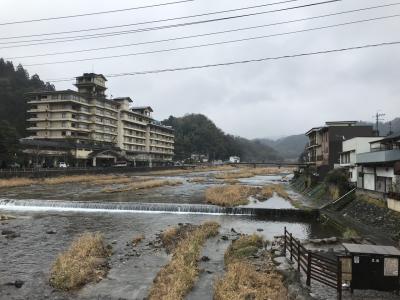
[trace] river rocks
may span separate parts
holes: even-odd
[[[48,231],[47,229],[46,234],[51,234],[49,235],[53,234],[57,234],[55,233],[57,232],[51,229],[49,230]]]
[[[207,256],[203,256],[199,259],[203,262],[206,262],[210,260],[211,259]]]
[[[261,228],[257,228],[257,231],[260,232],[264,231],[265,230]]]
[[[310,239],[306,241],[306,243],[310,243],[315,245],[328,244],[335,244],[339,242],[339,239],[336,237],[329,237],[331,238],[317,239]]]
[[[370,203],[361,199],[354,199],[340,214],[346,214],[347,218],[351,218],[362,223],[379,229],[390,234],[390,237],[394,240],[400,240],[400,214],[385,207],[381,207]]]
[[[9,282],[4,285],[11,286],[15,286],[17,288],[21,288],[24,284],[25,282],[21,280],[16,280],[13,282]]]
[[[2,230],[1,233],[1,235],[5,236],[8,239],[13,239],[17,237],[20,237],[20,234],[15,232],[11,230]]]

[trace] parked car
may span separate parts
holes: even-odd
[[[66,163],[67,162],[59,162],[58,167],[61,168],[67,168],[68,167]]]

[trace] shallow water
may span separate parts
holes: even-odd
[[[164,250],[152,246],[158,233],[168,227],[182,223],[189,223],[199,224],[207,220],[215,220],[221,224],[221,235],[231,236],[232,230],[248,234],[257,233],[270,240],[277,235],[282,235],[284,226],[296,237],[300,239],[329,237],[341,234],[336,229],[318,222],[279,222],[248,216],[216,215],[176,213],[162,213],[126,212],[107,209],[100,211],[78,208],[73,211],[61,208],[52,211],[41,207],[26,207],[19,211],[0,211],[2,213],[17,215],[17,219],[0,223],[0,230],[12,230],[21,235],[13,239],[7,239],[4,235],[0,235],[0,299],[142,299],[146,296],[154,278],[161,267],[167,263],[169,259]],[[204,203],[204,192],[207,187],[224,181],[214,179],[210,173],[194,173],[172,178],[185,181],[184,185],[124,193],[106,194],[100,191],[105,187],[86,184],[68,184],[53,186],[38,186],[15,188],[0,191],[1,198],[54,200],[63,201],[74,201],[119,202],[168,203]],[[48,283],[51,266],[58,254],[66,249],[75,237],[87,231],[92,232],[98,231],[103,234],[107,243],[113,245],[113,254],[110,259],[111,268],[107,278],[96,284],[89,284],[77,292],[69,293],[54,291]],[[207,243],[203,253],[213,259],[202,267],[214,273],[202,273],[197,285],[189,296],[190,299],[212,299],[212,284],[216,274],[222,270],[223,253],[228,243],[223,241],[218,237],[215,243]],[[264,202],[252,202],[249,206],[268,208],[291,208],[291,202],[276,196]],[[275,182],[283,176],[259,176],[239,181],[252,185],[261,185]],[[129,243],[133,237],[143,233],[146,239],[134,250]],[[188,178],[204,176],[208,178],[206,182],[198,183],[189,183]],[[19,289],[7,284],[16,280],[22,280],[26,283]],[[53,230],[56,234],[47,234],[49,230]]]
[[[73,297],[78,299],[102,297],[109,299],[141,299],[145,296],[152,281],[161,266],[167,262],[167,257],[163,250],[157,251],[151,249],[143,250],[140,257],[130,256],[131,247],[126,245],[133,237],[139,234],[144,234],[146,238],[145,244],[155,239],[157,233],[169,226],[187,222],[198,224],[206,220],[215,220],[221,224],[221,234],[228,234],[233,227],[237,232],[248,233],[258,233],[271,240],[276,235],[282,235],[284,226],[298,238],[313,238],[330,236],[338,234],[334,229],[319,224],[271,222],[250,217],[238,216],[174,215],[170,214],[82,213],[48,213],[28,213],[18,214],[21,218],[3,223],[0,228],[14,230],[21,236],[7,241],[3,235],[0,239],[0,284],[1,288],[0,299],[36,299],[54,299],[54,297]],[[113,245],[114,253],[111,259],[111,276],[94,287],[88,286],[73,296],[54,291],[48,284],[48,275],[52,263],[60,252],[67,248],[73,238],[86,231],[98,231],[104,234],[108,244],[115,240],[117,244]],[[8,282],[13,282],[18,279],[26,282],[21,289],[3,285]],[[57,234],[46,234],[46,230],[54,230]]]

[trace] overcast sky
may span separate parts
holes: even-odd
[[[260,137],[276,137],[293,134],[303,133],[311,127],[322,125],[325,121],[340,120],[358,120],[373,121],[372,116],[378,109],[386,114],[386,121],[400,116],[400,54],[400,45],[282,60],[177,72],[109,78],[107,95],[115,97],[130,96],[136,104],[153,106],[155,119],[164,119],[170,115],[182,116],[188,113],[201,113],[206,115],[227,133],[253,138]],[[57,32],[127,24],[272,3],[280,0],[197,0],[190,2],[166,6],[85,17],[0,26],[0,57],[6,58],[120,45],[255,26],[396,2],[381,0],[345,0],[338,2],[217,22],[69,42],[9,48],[18,44],[1,44],[16,41],[81,35],[153,27],[277,9],[319,2],[324,0],[301,0],[278,5],[216,15],[97,31],[50,36],[29,37],[17,39],[3,39],[7,37]],[[399,41],[400,17],[340,27],[209,47],[109,59],[26,67],[31,75],[37,72],[43,80],[78,76],[84,72],[110,74],[190,66],[285,55],[393,41]],[[30,58],[11,59],[16,66],[20,62],[24,65],[142,52],[195,45],[293,31],[358,20],[400,14],[400,5],[383,8],[287,24],[197,38],[89,52]],[[43,0],[1,0],[0,23],[111,10],[176,1],[172,0],[94,0],[90,1],[72,0],[65,1]],[[55,83],[57,89],[73,88],[73,81]]]

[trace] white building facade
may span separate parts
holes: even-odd
[[[357,183],[358,174],[357,163],[357,155],[361,153],[365,153],[370,151],[370,142],[376,141],[382,138],[379,137],[357,137],[344,141],[342,144],[342,150],[343,150],[340,154],[340,167],[348,170],[349,181],[355,184]]]

